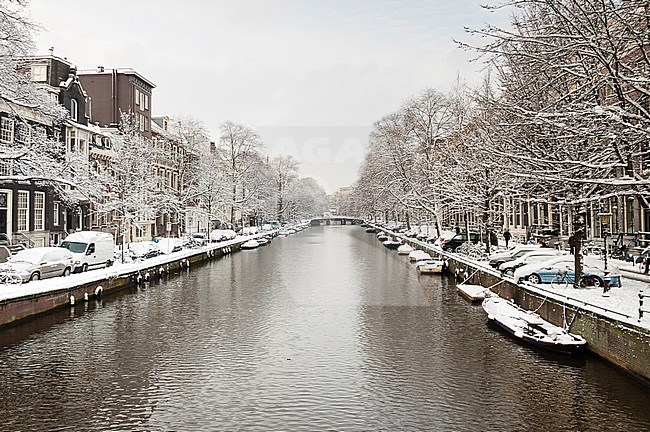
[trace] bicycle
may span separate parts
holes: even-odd
[[[551,284],[553,288],[567,288],[574,285],[574,277],[569,276],[568,270],[559,270],[552,280]],[[582,276],[579,280],[577,285],[581,288],[601,288],[604,284],[603,280],[599,277],[594,275],[589,275],[587,276]]]
[[[22,279],[18,274],[10,272],[3,272],[5,273],[0,273],[0,284],[9,285],[19,285],[23,283]]]

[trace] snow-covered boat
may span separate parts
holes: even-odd
[[[427,274],[442,274],[444,266],[444,261],[436,259],[424,259],[426,260],[421,260],[416,263],[416,268],[420,274],[426,273]]]
[[[427,253],[421,250],[413,250],[409,255],[409,261],[414,262],[428,259],[432,259],[432,257]]]
[[[270,242],[270,240],[264,237],[262,237],[255,240],[258,242],[259,246],[264,246],[269,244]]]
[[[497,297],[488,297],[482,302],[482,306],[488,315],[488,320],[494,323],[516,338],[536,346],[564,353],[574,353],[583,350],[586,344],[585,339],[580,336],[572,334],[562,328],[542,319],[539,315],[523,309],[510,301]]]
[[[388,240],[389,240],[389,236],[383,233],[379,233],[377,236],[377,239],[382,243]]]
[[[414,248],[411,246],[407,244],[400,245],[397,249],[399,255],[407,255],[414,251]]]
[[[240,245],[241,249],[253,249],[258,247],[259,246],[259,242],[257,240],[253,239],[251,239]]]
[[[468,284],[461,284],[463,283],[457,285],[457,290],[460,295],[466,299],[472,302],[482,302],[488,295],[489,289],[480,285]]]
[[[387,248],[392,250],[396,250],[402,243],[399,241],[390,239],[385,241],[382,244]]]
[[[365,232],[368,233],[375,233],[377,232],[376,228],[372,227],[369,227],[365,229]]]

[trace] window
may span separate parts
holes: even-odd
[[[45,65],[35,65],[31,67],[32,80],[35,82],[43,82],[47,81],[47,66]]]
[[[71,99],[70,102],[70,107],[71,119],[74,121],[78,121],[78,104],[76,100],[77,99]]]
[[[24,123],[17,123],[15,129],[15,141],[20,144],[26,145],[30,144],[31,140],[31,128],[28,124]]]
[[[45,192],[34,192],[34,231],[45,229]]]
[[[69,152],[74,152],[76,149],[76,131],[72,129],[68,129],[67,132],[67,142],[68,140],[67,148]]]
[[[13,161],[0,161],[0,176],[8,176],[13,175]]]
[[[149,108],[149,96],[145,94],[144,97],[144,110],[148,110]]]
[[[55,201],[53,204],[53,225],[60,225],[60,203]]]
[[[14,120],[6,117],[3,117],[0,121],[0,142],[7,143],[13,143],[14,127]]]
[[[18,218],[17,223],[17,227],[18,231],[28,231],[29,193],[30,192],[24,191],[17,191],[17,214]]]

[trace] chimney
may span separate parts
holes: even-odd
[[[103,73],[104,71],[104,67],[102,66],[98,66],[97,68],[97,72],[99,73]]]
[[[53,56],[54,54],[54,47],[50,47],[49,50],[50,56]]]

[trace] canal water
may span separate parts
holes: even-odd
[[[621,372],[591,356],[565,357],[529,349],[487,325],[483,309],[469,304],[456,294],[452,281],[438,276],[419,276],[406,258],[384,248],[373,236],[357,226],[314,227],[256,250],[239,252],[165,280],[43,317],[0,332],[0,429],[4,431],[430,431],[650,431],[650,391]]]

